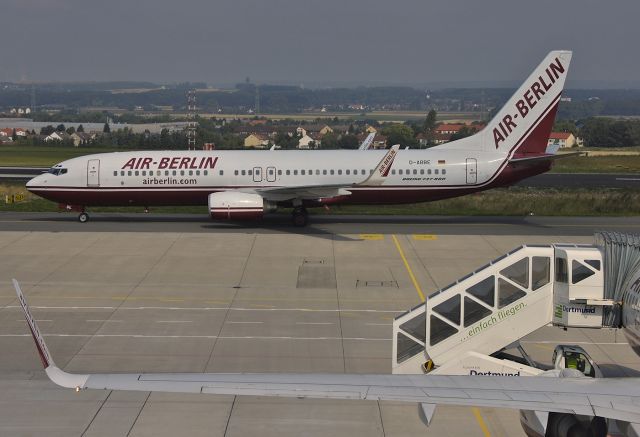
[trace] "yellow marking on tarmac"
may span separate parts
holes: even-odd
[[[486,424],[482,417],[481,413],[477,407],[473,407],[472,410],[475,417],[485,437],[491,437],[491,433],[490,433]]]
[[[419,296],[422,302],[425,302],[425,297],[409,264],[406,258],[398,239],[395,235],[392,235],[392,238],[400,255],[402,259],[406,269]]]
[[[401,257],[408,273],[417,292],[420,297],[421,301],[425,302],[425,298],[420,286],[406,258],[398,239],[395,235],[392,235],[392,238]],[[472,410],[475,417],[485,437],[492,437],[485,422],[481,415],[480,411],[477,407],[473,407]]]
[[[360,239],[365,240],[384,240],[384,235],[382,234],[359,234]]]
[[[437,235],[431,234],[414,234],[413,237],[414,240],[419,241],[430,241],[437,240]]]

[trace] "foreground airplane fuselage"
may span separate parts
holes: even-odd
[[[50,171],[29,181],[27,188],[34,193],[51,200],[81,209],[80,221],[86,221],[85,206],[158,205],[208,205],[212,218],[231,219],[261,218],[263,214],[280,206],[294,206],[294,224],[306,224],[306,208],[332,204],[387,204],[431,201],[458,196],[510,184],[548,170],[556,155],[546,150],[571,59],[571,51],[554,51],[549,54],[484,129],[475,135],[425,150],[400,150],[398,145],[383,151],[317,151],[146,151],[90,155],[65,161],[53,167]]]

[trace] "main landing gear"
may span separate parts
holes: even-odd
[[[299,227],[305,227],[308,223],[308,214],[306,208],[302,207],[295,207],[292,213],[292,222],[294,226]]]

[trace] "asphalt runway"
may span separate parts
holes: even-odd
[[[77,213],[68,212],[52,213],[34,213],[0,212],[0,231],[95,232],[169,232],[198,233],[242,233],[304,235],[320,238],[330,238],[334,235],[365,234],[394,234],[487,235],[521,235],[525,236],[564,235],[589,236],[598,231],[606,230],[630,233],[640,233],[640,219],[636,217],[539,217],[535,216],[517,217],[447,216],[384,216],[362,215],[311,215],[309,227],[301,228],[293,227],[287,214],[268,215],[263,221],[236,223],[212,221],[204,210],[202,215],[192,214],[143,214],[91,213],[91,220],[83,224],[76,221]]]
[[[354,234],[307,235],[287,232],[189,232],[189,223],[179,232],[141,231],[149,222],[141,221],[134,232],[97,232],[72,221],[70,225],[86,230],[70,232],[0,229],[0,366],[0,436],[242,436],[253,435],[281,437],[298,436],[463,436],[473,437],[524,436],[515,410],[439,407],[429,429],[420,420],[417,406],[409,403],[297,399],[93,391],[79,392],[58,388],[47,380],[9,280],[19,279],[58,366],[70,372],[278,372],[389,373],[391,365],[391,324],[394,316],[419,303],[418,285],[426,295],[523,243],[591,243],[592,236],[549,235],[429,234],[367,234],[359,224],[351,224]],[[541,329],[523,340],[532,359],[548,364],[556,342],[582,344],[602,366],[608,375],[639,375],[640,364],[621,334],[615,331]],[[108,226],[122,227],[122,222],[107,221]]]

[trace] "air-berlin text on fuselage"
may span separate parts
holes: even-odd
[[[145,157],[131,158],[123,165],[122,169],[134,169],[132,170],[149,169],[152,165],[160,169],[214,169],[219,157],[179,157],[163,157],[158,159],[156,158]]]
[[[509,114],[505,115],[499,123],[497,127],[493,128],[493,134],[496,150],[499,146],[501,141],[505,141],[512,132],[518,126],[514,120],[519,117],[526,118],[529,113],[549,90],[566,70],[557,56],[554,61],[545,70],[546,74],[540,75],[524,93],[521,99],[517,100],[516,105],[516,111],[513,116]]]

